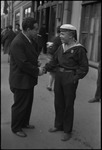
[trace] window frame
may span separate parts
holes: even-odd
[[[31,6],[28,6],[24,8],[23,11],[23,19],[27,17],[31,17],[32,15],[32,13]],[[27,13],[28,14],[25,14],[25,10]],[[30,13],[29,11],[30,8]]]
[[[20,20],[20,10],[19,10],[15,12],[15,24],[19,23],[17,24],[19,24]],[[17,17],[17,14],[19,14],[19,17]]]
[[[99,59],[101,49],[100,40],[99,38],[100,34],[99,32],[101,27],[100,26],[100,13],[98,17],[98,12],[97,8],[95,11],[96,6],[98,8],[100,4],[100,2],[95,3],[97,2],[95,1],[96,2],[84,1],[86,2],[82,2],[82,9],[81,20],[80,31],[80,35],[79,39],[80,43],[82,43],[86,48],[88,52],[88,58],[91,65],[92,66],[96,68],[97,68],[99,61],[100,57]],[[99,22],[98,21],[99,25],[99,29],[96,34],[96,28],[95,21],[98,20]],[[95,49],[94,49],[95,47],[94,42],[96,42],[96,40],[98,41],[99,45],[99,47],[97,43],[97,47],[98,49],[97,54]],[[87,26],[86,22],[88,22],[88,28],[86,27],[87,28],[85,32],[85,30],[83,30],[83,28],[85,29],[85,25]],[[87,9],[89,6],[89,16],[87,16],[88,11]],[[93,10],[96,14],[96,17],[93,12],[92,14],[92,9],[90,8],[93,8]],[[88,44],[90,44],[89,40],[91,40],[92,44],[90,45]],[[89,49],[88,50],[89,46],[91,46],[91,48]],[[85,15],[85,9],[87,10]],[[95,39],[96,37],[97,34],[97,39]],[[93,31],[92,29],[91,27],[93,27]],[[92,37],[92,41],[91,39]],[[90,52],[88,51],[90,50]],[[96,57],[95,55],[96,54]]]

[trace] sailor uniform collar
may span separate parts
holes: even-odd
[[[75,47],[82,46],[82,47],[84,46],[79,43],[76,43],[73,45],[69,47],[63,43],[62,45],[64,52],[64,53],[70,49],[74,48]]]

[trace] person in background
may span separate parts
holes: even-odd
[[[54,54],[57,50],[58,48],[62,43],[60,37],[60,26],[58,26],[57,29],[57,34],[55,38],[53,39],[52,44],[49,48],[48,46],[47,54],[50,59],[51,60]],[[53,87],[54,79],[55,81],[55,76],[56,68],[55,68],[50,72],[49,73],[49,80],[47,88],[49,91],[52,91]]]
[[[4,44],[2,40],[2,39],[4,36],[8,31],[8,26],[7,26],[2,30],[1,35],[1,43],[4,48]]]
[[[2,30],[1,35],[1,40],[2,38],[8,30],[8,26],[6,26],[5,29]]]
[[[1,42],[3,45],[3,50],[4,54],[8,54],[8,61],[9,63],[10,55],[10,46],[12,41],[15,37],[16,35],[12,29],[12,25],[10,25],[9,24],[8,29],[4,35],[3,36]]]
[[[92,99],[91,99],[88,101],[89,103],[100,102],[101,98],[101,60],[100,60],[98,68],[98,73],[97,86],[95,94],[95,97]]]
[[[25,18],[22,23],[22,30],[15,38],[11,44],[10,49],[10,66],[9,81],[10,89],[14,96],[14,103],[11,108],[11,128],[12,132],[18,136],[22,137],[26,137],[27,135],[23,130],[23,128],[32,129],[36,128],[35,127],[34,125],[30,125],[30,117],[32,108],[34,93],[34,87],[37,85],[38,81],[38,76],[42,75],[43,73],[43,68],[39,67],[38,62],[38,57],[39,55],[36,49],[37,48],[34,43],[34,37],[36,37],[38,32],[38,23],[31,17],[27,17],[29,18]]]
[[[17,23],[16,22],[15,31],[16,35],[20,33],[21,32],[20,25]]]
[[[46,44],[47,42],[48,34],[46,30],[46,25],[44,24],[42,24],[42,26],[39,31],[39,35],[42,37],[40,38],[41,40],[40,44],[41,42],[41,49],[42,49],[44,54],[48,53],[47,52],[47,48]]]
[[[84,46],[77,42],[77,31],[75,27],[73,25],[69,24],[62,24],[60,28],[60,36],[62,44],[59,47],[55,53],[53,59],[48,63],[46,63],[44,67],[46,71],[51,72],[51,70],[57,66],[57,69],[55,77],[54,92],[54,100],[55,112],[55,116],[54,127],[49,129],[49,133],[50,132],[64,131],[64,134],[62,138],[61,139],[62,141],[66,141],[70,139],[72,134],[73,125],[74,117],[74,103],[76,96],[76,92],[79,80],[85,77],[88,72],[89,68],[87,55],[86,54],[87,52]]]

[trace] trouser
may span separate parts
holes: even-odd
[[[74,115],[74,101],[76,97],[76,91],[78,84],[78,80],[75,84],[73,79],[74,75],[74,72],[57,72],[55,76],[55,83],[54,88],[55,98],[54,102],[55,110],[55,124],[54,124],[56,128],[63,129],[65,133],[73,132],[72,131]]]
[[[55,78],[55,72],[49,72],[49,80],[48,87],[52,88]]]
[[[31,111],[33,100],[33,96],[34,88],[30,88],[32,89],[25,89],[27,90],[21,89],[14,89],[14,103],[11,108],[11,128],[13,132],[17,132],[17,131],[21,130],[22,126],[23,128],[24,126],[29,124],[30,117]]]

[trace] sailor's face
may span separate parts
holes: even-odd
[[[67,32],[63,31],[65,32],[60,32],[60,36],[62,44],[63,43],[68,43],[71,38],[70,31],[65,31]]]

